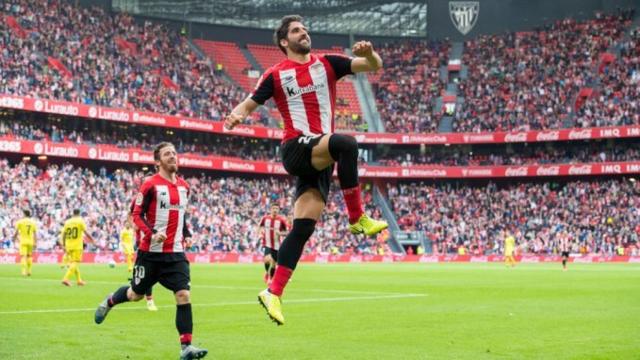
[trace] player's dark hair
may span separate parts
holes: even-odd
[[[170,146],[174,146],[172,143],[168,142],[161,142],[155,146],[153,152],[154,160],[159,161],[160,159],[160,153],[163,148]]]
[[[76,216],[80,215],[80,209],[74,209],[73,211],[73,215]]]
[[[25,209],[24,208],[23,213],[25,217],[30,217],[31,215],[31,211],[27,209]]]
[[[280,40],[286,39],[289,30],[289,26],[291,22],[302,22],[303,18],[299,15],[287,15],[282,18],[280,25],[276,28],[274,32],[273,39],[275,43],[286,56],[286,48],[280,44]]]

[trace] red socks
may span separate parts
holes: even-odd
[[[360,186],[358,185],[354,187],[347,189],[342,189],[343,194],[346,205],[348,210],[349,222],[351,224],[355,224],[364,213],[361,200],[361,195]]]
[[[185,334],[180,334],[180,343],[187,346],[191,344],[192,340],[192,334],[190,333],[183,333]]]
[[[291,276],[292,276],[293,270],[284,266],[278,265],[276,268],[275,274],[272,280],[271,284],[269,288],[269,292],[277,296],[282,296],[283,291]]]

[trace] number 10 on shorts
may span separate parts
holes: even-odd
[[[140,284],[141,280],[144,279],[145,275],[145,270],[144,266],[136,265],[135,264],[134,271],[134,280],[136,285]]]

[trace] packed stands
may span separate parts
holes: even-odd
[[[586,127],[620,125],[632,125],[640,123],[640,104],[638,100],[640,96],[640,29],[636,28],[630,32],[630,38],[617,44],[620,49],[620,56],[616,57],[612,54],[604,54],[609,56],[601,57],[598,75],[600,80],[600,87],[585,101],[583,106],[578,109],[575,121],[577,127]]]
[[[3,3],[1,16],[6,20],[0,23],[0,92],[46,99],[55,99],[120,108],[136,109],[162,113],[219,120],[244,98],[246,92],[225,80],[207,60],[199,59],[186,39],[162,25],[146,21],[142,24],[137,24],[131,16],[121,13],[112,15],[97,7],[90,8],[76,7],[66,1],[54,2],[43,0],[12,0]]]
[[[459,245],[464,245],[475,253],[481,254],[501,251],[504,239],[503,231],[508,230],[513,233],[522,252],[541,254],[558,254],[557,234],[567,231],[572,241],[572,252],[612,254],[616,245],[638,244],[640,239],[640,225],[637,220],[640,215],[640,185],[634,180],[611,179],[602,181],[545,182],[477,185],[411,183],[387,184],[388,197],[399,223],[404,230],[423,232],[434,245],[434,250],[441,253],[455,251]]]
[[[404,41],[406,42],[391,42],[376,46],[376,50],[380,55],[384,64],[384,70],[369,76],[376,99],[377,107],[383,122],[386,132],[436,132],[442,114],[435,111],[436,99],[441,96],[445,85],[440,78],[440,67],[447,63],[450,44],[445,42]]]
[[[56,250],[62,224],[75,208],[79,208],[88,225],[88,230],[98,242],[97,250],[117,250],[119,245],[119,233],[126,218],[129,206],[144,176],[142,172],[122,170],[110,172],[103,168],[95,172],[86,168],[69,165],[50,165],[43,169],[24,163],[13,166],[6,160],[0,160],[0,243],[4,249],[12,248],[13,223],[22,216],[21,209],[29,208],[40,225],[38,250]],[[202,175],[186,178],[191,188],[188,222],[192,229],[195,244],[191,251],[221,251],[247,253],[262,251],[256,231],[258,220],[267,212],[272,202],[277,202],[286,216],[291,215],[292,182],[278,178],[252,179],[248,178],[224,177],[215,178]],[[346,212],[339,187],[335,186],[326,210],[305,250],[309,253],[340,254],[344,253],[365,254],[383,253],[388,250],[383,238],[369,238],[349,234]],[[371,192],[366,190],[364,204],[371,204]]]
[[[590,86],[597,76],[597,67],[601,55],[622,38],[631,14],[625,12],[618,15],[607,15],[597,14],[595,19],[581,22],[570,19],[565,19],[531,32],[510,33],[503,35],[483,35],[466,42],[462,63],[469,67],[468,78],[459,84],[464,96],[464,104],[456,109],[454,130],[467,132],[540,129],[568,127],[572,125],[570,117],[579,93]]]

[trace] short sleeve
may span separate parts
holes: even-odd
[[[254,91],[251,95],[250,98],[257,103],[262,105],[269,99],[273,96],[274,87],[274,83],[273,74],[270,72],[264,74],[260,79]]]
[[[352,75],[353,71],[351,70],[351,66],[352,58],[346,56],[340,55],[325,55],[325,57],[332,67],[336,75],[336,79],[339,79],[347,75]]]

